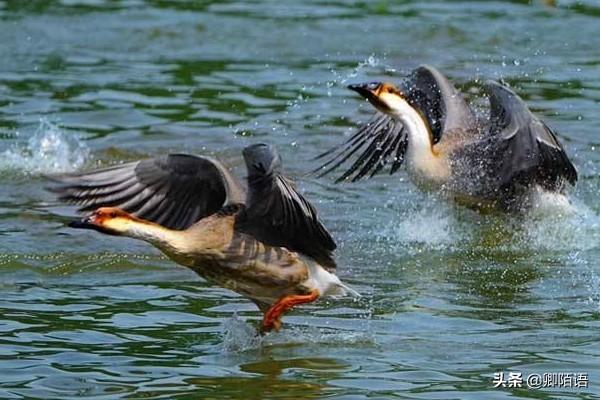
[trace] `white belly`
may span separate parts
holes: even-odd
[[[411,149],[409,144],[409,149],[407,149],[407,170],[410,178],[416,186],[425,191],[436,191],[441,189],[445,183],[447,183],[450,177],[450,164],[445,157],[432,154],[431,149]]]

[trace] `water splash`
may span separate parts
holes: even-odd
[[[419,207],[401,210],[383,229],[376,233],[377,240],[386,246],[412,254],[424,251],[457,250],[468,248],[475,250],[495,249],[505,251],[533,251],[537,252],[574,251],[586,251],[597,247],[600,242],[600,216],[593,210],[576,197],[568,198],[562,195],[550,193],[541,193],[534,201],[534,207],[524,214],[482,214],[460,206],[454,206],[441,199],[433,198],[423,199],[418,202]]]
[[[226,319],[223,325],[224,331],[222,340],[221,351],[223,353],[235,353],[247,351],[253,349],[260,348],[263,338],[255,327],[249,323],[234,315],[233,317]]]
[[[371,330],[369,325],[365,331],[351,331],[326,328],[320,328],[312,326],[293,326],[288,323],[280,332],[272,332],[264,336],[260,335],[257,329],[249,322],[243,320],[236,315],[226,320],[223,325],[224,329],[220,351],[224,354],[230,354],[262,349],[271,346],[297,344],[330,345],[351,345],[355,344],[368,345],[376,345],[375,337]]]
[[[368,69],[372,69],[378,67],[382,64],[382,59],[378,58],[373,54],[366,59],[358,63],[356,67],[349,71],[340,72],[332,68],[331,72],[334,76],[334,78],[326,83],[327,89],[327,93],[328,97],[332,97],[332,88],[337,85],[344,85],[348,83],[351,79],[355,78],[365,70]]]
[[[577,209],[566,195],[560,193],[550,192],[537,188],[534,193],[532,201],[533,207],[529,214],[533,217],[542,217],[552,215],[568,216],[577,212]]]
[[[19,171],[27,174],[54,173],[69,172],[77,169],[85,163],[89,153],[89,149],[76,135],[66,133],[56,124],[45,118],[41,118],[37,129],[24,145],[17,145],[0,154],[0,171]]]
[[[378,235],[378,239],[395,242],[411,254],[425,249],[432,250],[452,249],[456,244],[468,239],[470,235],[467,227],[459,221],[456,211],[458,211],[441,199],[430,198],[420,201],[421,208],[417,209],[404,210],[387,225]]]
[[[533,210],[523,225],[524,229],[519,241],[523,244],[538,250],[555,251],[559,250],[570,251],[583,251],[595,248],[600,242],[600,216],[587,206],[576,199],[571,204],[567,199],[547,198],[547,203],[540,207]]]
[[[371,69],[384,69],[388,72],[395,72],[393,68],[389,67],[384,64],[385,54],[380,58],[373,54],[368,57],[351,68],[336,69],[334,62],[329,68],[332,78],[327,80],[317,82],[309,85],[305,84],[302,85],[297,95],[286,102],[286,108],[281,117],[273,119],[271,114],[268,119],[260,116],[250,122],[237,126],[231,125],[230,127],[236,136],[252,136],[261,131],[270,131],[271,134],[280,134],[284,136],[289,136],[289,121],[302,115],[309,115],[315,120],[314,124],[318,124],[323,117],[320,113],[319,107],[311,103],[315,93],[321,93],[323,86],[326,90],[326,95],[331,98],[334,88],[341,86],[345,86],[350,80]],[[315,112],[308,112],[306,107],[315,107]],[[298,146],[298,142],[294,141],[290,143],[294,147]],[[269,63],[264,66],[270,68]],[[292,71],[289,76],[293,76]]]
[[[585,261],[578,260],[581,265],[583,271],[576,275],[578,279],[573,278],[573,286],[575,286],[582,281],[584,287],[587,292],[588,296],[582,298],[582,302],[588,306],[594,311],[600,311],[600,277],[594,268]]]

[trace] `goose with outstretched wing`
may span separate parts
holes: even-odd
[[[107,234],[137,238],[153,244],[174,261],[191,269],[207,280],[250,298],[264,314],[262,330],[280,329],[282,314],[294,306],[316,300],[319,296],[357,294],[341,282],[335,274],[336,264],[333,257],[336,244],[319,219],[314,206],[303,197],[283,174],[280,157],[273,147],[259,143],[243,149],[243,155],[248,173],[248,190],[218,161],[210,157],[176,154],[133,162],[88,172],[51,177],[55,184],[49,188],[59,195],[59,199],[78,206],[83,218],[71,222],[70,227],[91,229]]]
[[[420,66],[398,87],[388,83],[375,82],[348,86],[369,101],[377,110],[377,114],[346,141],[319,156],[324,162],[315,172],[322,176],[344,166],[346,170],[337,181],[356,181],[366,176],[370,177],[388,168],[392,175],[404,163],[412,181],[422,189],[442,192],[457,201],[477,209],[521,210],[533,204],[532,198],[541,191],[563,194],[567,183],[574,185],[577,180],[577,172],[553,130],[529,110],[521,98],[505,85],[491,81],[484,85],[490,101],[490,114],[488,119],[478,118],[458,90],[436,69],[430,66]]]

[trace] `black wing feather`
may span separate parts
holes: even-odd
[[[335,269],[336,265],[332,253],[336,248],[336,244],[329,233],[319,220],[316,210],[294,187],[292,183],[282,175],[280,158],[274,148],[270,146],[261,144],[248,147],[244,151],[244,156],[248,170],[248,196],[246,212],[240,218],[237,225],[238,229],[252,235],[261,241],[271,246],[281,246],[303,254],[312,258],[325,268]]]
[[[489,94],[490,108],[490,122],[489,135],[497,141],[498,147],[495,151],[495,156],[499,158],[495,163],[498,167],[497,175],[499,180],[498,187],[505,187],[517,182],[526,183],[535,182],[549,190],[558,191],[562,189],[565,181],[574,185],[577,180],[577,171],[564,150],[555,133],[548,125],[532,114],[520,97],[507,87],[495,81],[490,81],[485,85]]]
[[[379,111],[368,122],[360,126],[355,134],[343,143],[320,155],[317,159],[329,157],[321,166],[311,172],[318,173],[319,178],[337,169],[361,149],[358,157],[335,182],[340,182],[346,180],[357,181],[370,173],[370,178],[379,172],[387,165],[391,163],[393,172],[402,164],[407,141],[407,135],[401,122]],[[395,152],[396,156],[391,156]]]
[[[319,167],[310,173],[319,173],[318,177],[321,177],[336,169],[343,164],[361,148],[366,144],[370,132],[380,129],[382,124],[386,123],[386,118],[377,118],[385,115],[377,115],[365,124],[359,127],[356,133],[352,135],[349,139],[340,145],[332,148],[315,158],[315,160],[323,158],[329,155],[333,155],[329,160]],[[342,180],[342,178],[338,178],[338,182]]]
[[[199,220],[220,210],[224,205],[244,202],[243,190],[222,164],[210,158],[181,154],[173,154],[167,156],[123,164],[88,172],[48,177],[57,184],[49,189],[59,194],[59,199],[80,206],[79,211],[86,213],[101,207],[118,207],[143,219],[158,223],[172,229],[185,229]]]

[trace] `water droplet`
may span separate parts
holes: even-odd
[[[75,170],[84,164],[89,154],[89,148],[74,134],[65,132],[57,125],[42,117],[37,129],[27,142],[26,147],[15,147],[2,153],[0,159],[0,170],[22,170],[27,173],[48,173],[67,172]]]

